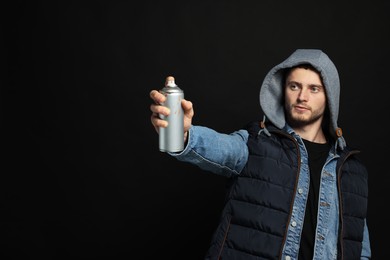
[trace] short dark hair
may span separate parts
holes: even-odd
[[[312,64],[308,63],[302,63],[289,68],[286,68],[283,73],[283,83],[285,86],[287,78],[291,71],[297,68],[300,68],[310,70],[315,72],[318,73],[322,82],[322,78],[321,74]]]

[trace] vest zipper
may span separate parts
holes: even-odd
[[[340,246],[340,258],[338,258],[342,260],[344,259],[343,244],[343,205],[342,201],[341,184],[341,178],[342,172],[341,170],[344,164],[348,157],[352,156],[351,155],[359,153],[359,151],[355,150],[354,151],[350,151],[344,156],[340,162],[339,166],[337,170],[338,176],[338,183],[337,183],[339,198],[339,208],[340,218],[339,216],[340,222],[340,232],[339,236]]]
[[[291,135],[279,130],[271,130],[270,132],[284,136],[292,141],[296,147],[297,153],[298,167],[295,182],[294,189],[294,193],[290,202],[290,207],[288,221],[284,235],[282,243],[282,247],[280,248],[279,259],[281,259],[283,251],[284,246],[286,241],[288,228],[290,223],[292,213],[293,209],[293,206],[296,195],[296,189],[297,189],[300,172],[301,164],[301,156],[298,142]]]

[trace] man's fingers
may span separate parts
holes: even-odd
[[[152,90],[150,93],[150,97],[154,100],[156,104],[160,104],[164,102],[166,99],[166,97],[158,91],[156,90]]]
[[[156,104],[151,104],[150,106],[150,110],[157,115],[157,114],[161,114],[165,116],[168,116],[170,112],[170,109],[164,106],[163,106]]]
[[[192,108],[192,102],[184,99],[183,98],[182,103],[183,109],[188,110]]]
[[[166,127],[168,126],[168,122],[165,120],[160,119],[159,115],[155,113],[152,113],[151,118],[150,116],[151,122],[156,129],[156,130],[160,127]]]

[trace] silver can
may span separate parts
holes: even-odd
[[[159,147],[160,151],[165,152],[181,152],[184,148],[184,113],[181,104],[181,102],[184,97],[184,92],[175,84],[175,80],[173,76],[168,76],[165,83],[165,87],[159,91],[166,96],[166,101],[162,104],[170,109],[170,114],[166,116],[159,114],[160,118],[165,120],[168,122],[168,126],[166,128],[162,127],[159,128]]]

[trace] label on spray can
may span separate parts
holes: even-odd
[[[162,127],[159,128],[159,147],[160,151],[165,152],[181,152],[184,148],[184,113],[181,104],[182,99],[184,98],[184,92],[175,84],[175,80],[173,76],[168,76],[165,83],[165,87],[159,91],[166,96],[165,102],[161,104],[169,108],[171,113],[167,116],[159,114],[160,118],[165,120],[168,122],[168,126],[166,128]]]

